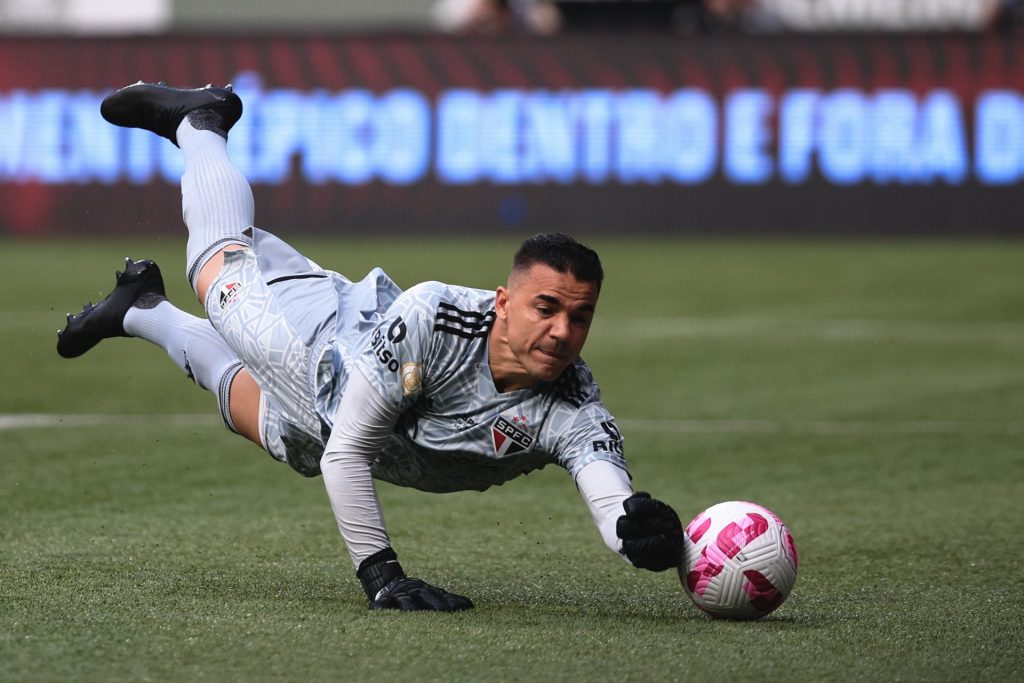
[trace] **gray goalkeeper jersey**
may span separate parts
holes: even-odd
[[[606,460],[625,469],[622,437],[613,418],[600,401],[600,392],[587,365],[580,359],[556,380],[529,389],[498,393],[488,364],[488,336],[495,317],[495,292],[429,282],[409,288],[390,305],[383,319],[362,341],[358,348],[343,349],[340,373],[360,372],[379,393],[389,408],[399,416],[394,432],[372,467],[373,476],[393,483],[432,492],[482,490],[555,462],[573,475],[593,460]]]

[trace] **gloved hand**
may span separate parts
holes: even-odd
[[[383,609],[448,611],[468,610],[474,606],[470,599],[430,585],[419,579],[407,577],[397,559],[396,553],[389,547],[363,560],[357,570],[357,574],[369,599],[370,610]]]
[[[623,502],[625,514],[618,518],[616,526],[617,535],[622,541],[621,551],[634,566],[652,571],[661,571],[678,567],[682,559],[684,532],[677,514],[669,505],[652,498],[647,492],[637,492]]]
[[[445,611],[459,611],[469,609],[474,606],[470,599],[430,585],[420,579],[407,577],[394,579],[383,588],[369,606],[370,610],[385,609]]]

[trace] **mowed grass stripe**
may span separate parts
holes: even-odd
[[[829,341],[886,340],[931,343],[1000,343],[1011,344],[1024,342],[1024,325],[1001,322],[955,321],[860,320],[849,319],[765,317],[679,317],[603,320],[598,323],[614,327],[615,332],[598,342],[612,344],[618,341],[649,340],[655,341],[694,338],[758,338],[762,339],[785,338]]]
[[[1008,435],[1024,434],[1024,422],[1009,423],[949,420],[872,420],[866,421],[816,420],[726,419],[662,419],[625,417],[618,420],[621,428],[627,432],[644,433],[709,433],[776,434],[794,433],[809,434],[850,434],[854,435],[891,434],[975,434]],[[125,422],[159,424],[169,426],[218,426],[222,423],[216,416],[199,414],[122,414],[118,415],[25,413],[27,414],[0,414],[0,430],[74,428],[125,424]]]
[[[618,420],[622,429],[629,432],[781,434],[842,435],[955,434],[1016,435],[1024,433],[1024,422],[1012,423],[960,421],[954,420],[882,420],[860,421],[808,420],[722,419],[718,420],[654,419],[627,419]]]
[[[0,430],[31,429],[43,428],[47,429],[60,428],[74,428],[123,424],[127,422],[140,423],[158,423],[163,426],[185,425],[190,426],[215,426],[221,424],[220,419],[213,415],[191,414],[62,414],[26,413],[24,414],[0,414]]]
[[[823,340],[891,340],[936,343],[1024,343],[1024,325],[998,321],[950,321],[822,318],[802,318],[757,316],[642,318],[625,318],[602,314],[596,321],[595,326],[615,329],[613,334],[595,335],[593,342],[601,344],[613,344],[618,341],[683,339],[690,338],[780,338]],[[0,311],[0,329],[16,330],[43,327],[64,328],[65,313],[34,311]]]

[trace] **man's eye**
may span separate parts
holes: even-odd
[[[553,310],[549,308],[545,307],[538,307],[538,313],[543,316],[547,317],[553,314]]]

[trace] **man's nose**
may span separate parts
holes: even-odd
[[[569,331],[569,321],[567,315],[556,315],[552,321],[550,331],[550,336],[555,339],[561,341],[568,339]]]

